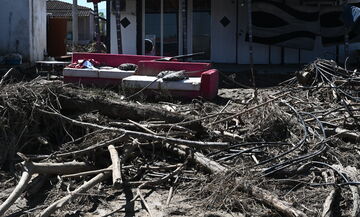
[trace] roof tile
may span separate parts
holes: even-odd
[[[72,15],[72,4],[69,3],[56,0],[47,0],[47,12],[50,17],[71,17]],[[90,8],[78,5],[78,8],[79,16],[88,16],[93,13],[94,13],[92,9]]]

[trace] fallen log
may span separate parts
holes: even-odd
[[[140,139],[144,139],[160,141],[165,141],[172,144],[183,144],[190,147],[199,148],[224,148],[228,147],[231,143],[223,142],[209,142],[195,141],[183,139],[179,139],[170,137],[160,136],[151,134],[128,130],[118,128],[102,126],[97,124],[89,123],[75,120],[56,112],[51,112],[40,109],[38,109],[38,111],[51,115],[58,117],[75,125],[79,126],[105,130],[115,132],[122,133],[128,136],[132,136],[132,137]]]
[[[185,116],[174,112],[170,112],[159,107],[138,104],[126,101],[123,101],[119,98],[108,96],[104,97],[104,96],[99,97],[98,94],[94,93],[90,91],[78,90],[75,91],[69,88],[64,88],[65,92],[57,97],[63,110],[76,111],[86,113],[94,110],[98,111],[102,114],[107,116],[111,118],[126,120],[130,119],[134,121],[141,121],[146,120],[150,117],[154,118],[155,117],[160,120],[164,120],[170,123],[177,123],[182,122],[186,120],[192,120],[196,118],[188,114]],[[199,132],[203,131],[202,125],[198,122],[194,122],[186,126],[190,129]]]

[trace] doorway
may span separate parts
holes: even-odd
[[[212,0],[212,8],[211,23],[212,33],[211,40],[212,38],[211,47],[211,60],[218,63],[236,63],[237,59],[237,25],[238,21],[237,14],[238,1],[234,0],[224,0],[220,1],[216,0]]]
[[[62,19],[52,18],[48,20],[47,41],[47,47],[48,55],[53,57],[58,56],[62,56],[66,54],[66,42],[65,44],[66,39],[67,29],[67,19]]]
[[[180,32],[182,32],[180,28],[180,4],[179,0],[143,0],[143,41],[151,41],[153,44],[153,50],[146,54],[161,56],[174,56],[179,55],[180,47]],[[144,48],[143,53],[145,54]],[[143,43],[143,48],[145,45]]]
[[[211,15],[212,17],[211,8],[211,0],[188,0],[188,30],[187,28],[188,34],[188,50],[191,53],[204,52],[204,55],[194,57],[193,60],[206,60],[210,61],[211,59]]]
[[[189,53],[204,52],[205,55],[193,57],[193,60],[211,60],[211,39],[212,31],[211,22],[212,0],[142,0],[142,53],[147,55],[168,56],[173,56],[180,55],[184,53]],[[144,48],[148,48],[149,41],[152,42],[153,48],[151,52]],[[187,9],[185,14],[183,9]]]

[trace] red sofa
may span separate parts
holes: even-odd
[[[91,53],[74,53],[72,57],[72,63],[76,63],[80,60],[87,60],[92,59],[99,62],[103,65],[114,67],[116,69],[110,70],[84,69],[64,68],[64,83],[78,83],[95,85],[99,86],[110,85],[117,85],[121,84],[123,79],[128,80],[130,76],[155,76],[160,72],[166,70],[174,71],[185,70],[188,76],[193,80],[199,80],[198,87],[195,87],[190,90],[183,90],[181,87],[177,89],[173,87],[178,85],[171,85],[171,83],[166,83],[170,93],[176,96],[180,96],[190,98],[194,98],[200,96],[208,99],[212,99],[217,96],[218,89],[219,73],[216,69],[212,69],[210,63],[180,62],[176,60],[170,61],[155,61],[162,57],[154,56],[132,55],[101,54]],[[131,63],[135,64],[139,67],[136,71],[126,72],[117,69],[117,67],[124,63]]]

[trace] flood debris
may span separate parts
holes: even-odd
[[[339,66],[333,61],[320,59],[310,64],[281,86],[259,90],[255,98],[251,89],[222,89],[217,100],[212,102],[200,98],[190,101],[139,101],[129,100],[116,91],[86,88],[38,78],[29,82],[11,83],[1,83],[0,90],[0,181],[0,216],[60,216],[71,215],[120,216],[131,213],[135,216],[203,216],[207,213],[229,213],[240,216],[358,216],[360,211],[359,194],[360,175],[359,120],[360,116],[359,73]],[[186,207],[186,203],[191,204],[191,209]]]

